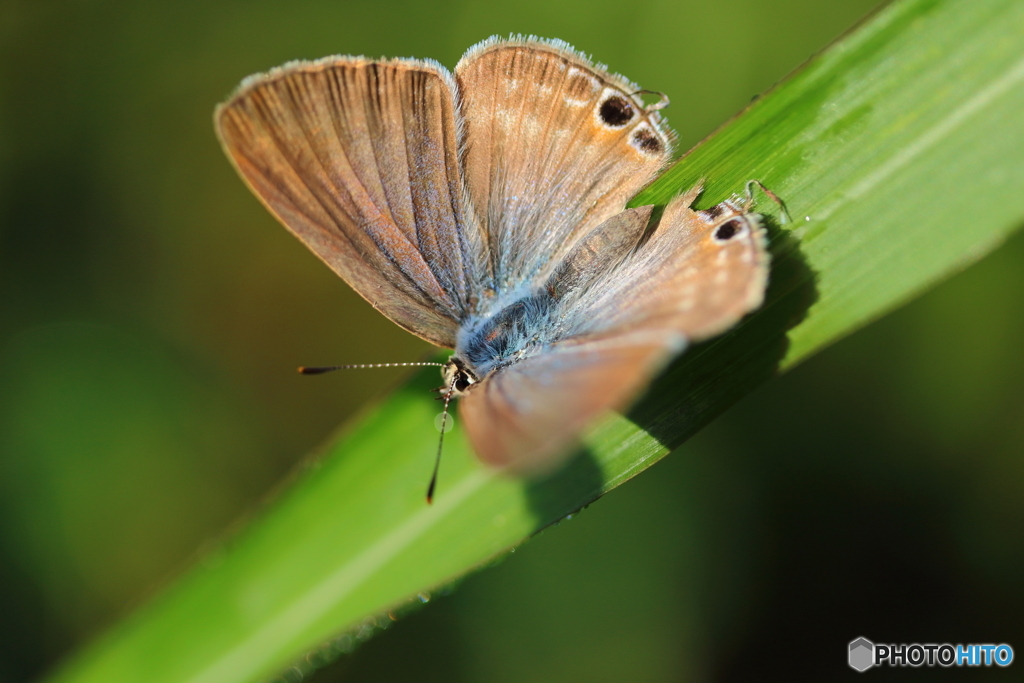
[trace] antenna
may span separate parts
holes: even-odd
[[[452,379],[446,390],[442,388],[433,391],[445,392],[443,396],[439,396],[437,400],[444,399],[444,405],[440,430],[441,431],[433,470],[426,496],[427,503],[431,505],[436,487],[445,432],[448,424],[449,406],[458,377],[457,373],[453,375]],[[445,367],[445,363],[433,362],[402,362],[398,363],[375,363],[312,367],[302,366],[297,369],[299,373],[305,375],[317,375],[343,369],[359,369],[397,367],[422,367],[426,366]]]
[[[449,404],[457,381],[458,375],[454,373],[452,379],[444,398],[444,406],[440,430],[440,436],[433,471],[426,495],[426,502],[431,505],[436,486],[443,444],[444,437],[447,425]]]
[[[309,375],[313,375],[322,374],[342,369],[361,369],[374,368],[397,367],[418,367],[427,366],[444,367],[444,363],[434,362],[402,362],[400,363],[379,363],[357,364],[351,364],[331,366],[313,367],[300,366],[297,370],[300,374]]]

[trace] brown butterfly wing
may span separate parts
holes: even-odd
[[[492,265],[500,289],[524,280],[544,277],[576,239],[621,210],[629,199],[654,178],[671,156],[672,134],[655,111],[646,112],[635,85],[594,65],[563,43],[556,41],[490,39],[471,49],[454,69],[461,94],[466,128],[464,163],[467,184],[475,211],[489,237]]]
[[[759,215],[748,212],[743,203],[731,199],[705,211],[695,211],[689,206],[699,193],[699,187],[669,202],[656,229],[647,242],[633,252],[599,288],[593,288],[576,304],[574,316],[580,321],[574,333],[583,335],[604,334],[617,330],[654,329],[675,330],[693,343],[719,334],[735,324],[741,317],[761,305],[767,283],[769,257]]]
[[[659,369],[689,342],[698,341],[723,331],[761,303],[766,285],[768,255],[758,217],[736,202],[726,202],[704,212],[694,212],[689,205],[699,192],[699,187],[670,203],[653,235],[607,275],[573,300],[572,310],[563,312],[568,336],[536,355],[492,373],[469,391],[460,408],[470,440],[484,461],[523,474],[542,473],[557,466],[581,430],[606,411],[625,408]]]
[[[458,157],[458,113],[451,76],[440,66],[411,60],[376,61],[342,57],[289,65],[245,81],[237,93],[215,111],[215,125],[225,151],[254,193],[289,230],[375,307],[404,328],[438,345],[453,347],[459,322],[480,297],[480,268],[486,266],[483,238],[463,207],[464,189]]]

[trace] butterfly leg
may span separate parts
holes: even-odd
[[[791,220],[787,207],[782,199],[760,181],[756,179],[749,179],[745,185],[745,195],[742,208],[745,213],[749,212],[754,202],[753,193],[752,189],[754,185],[758,186],[766,195],[780,207],[781,224],[788,224]]]

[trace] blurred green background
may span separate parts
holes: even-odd
[[[467,47],[491,34],[530,33],[565,39],[643,85],[671,95],[669,118],[685,150],[873,8],[875,0],[689,0],[464,2],[48,2],[0,0],[0,681],[29,681],[160,589],[215,538],[246,515],[349,414],[402,378],[387,370],[302,379],[296,365],[413,360],[429,349],[378,315],[281,228],[246,190],[216,146],[211,111],[245,75],[291,60],[337,53],[432,57],[451,67]],[[759,390],[658,466],[415,613],[315,676],[315,681],[732,681],[849,678],[845,644],[861,634],[877,642],[1006,642],[1024,650],[1024,240],[1021,235],[971,269]],[[872,677],[945,680],[963,671],[873,670]],[[971,677],[1010,680],[1015,670],[973,670]]]

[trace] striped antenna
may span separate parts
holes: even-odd
[[[397,367],[420,367],[427,366],[444,367],[444,363],[434,362],[402,362],[400,363],[381,363],[351,364],[331,366],[315,367],[309,367],[303,366],[298,368],[298,373],[306,375],[313,375],[322,374],[342,369],[359,369],[374,368]]]

